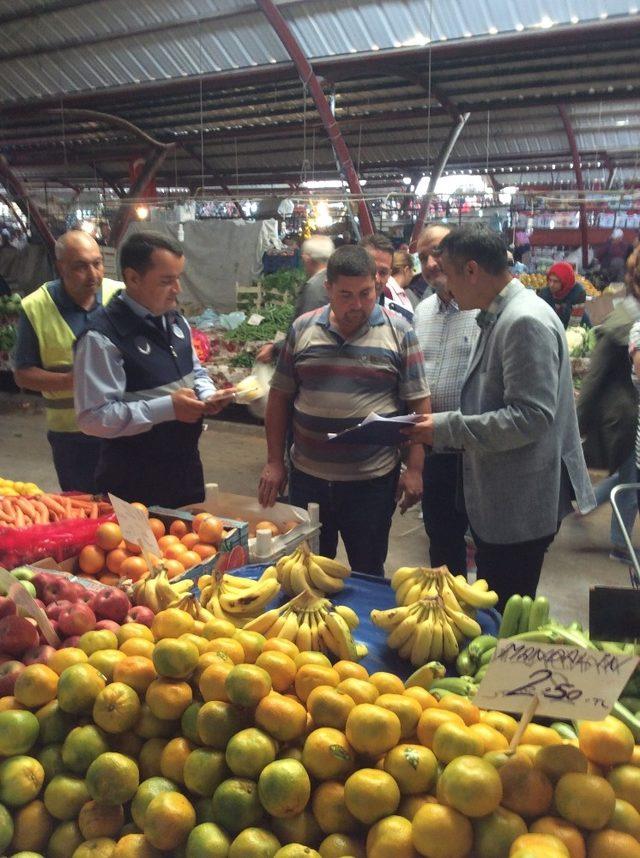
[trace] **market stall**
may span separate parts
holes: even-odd
[[[635,643],[595,641],[576,624],[562,627],[546,597],[511,596],[501,617],[494,609],[498,596],[482,580],[471,582],[445,568],[401,567],[385,582],[312,552],[295,508],[276,510],[270,520],[245,522],[220,515],[226,504],[236,517],[242,511],[242,497],[219,494],[205,504],[216,509],[158,510],[73,495],[49,495],[32,484],[1,480],[2,537],[51,528],[51,558],[0,572],[0,696],[0,851],[5,855],[98,856],[359,856],[420,855],[429,858],[572,858],[579,855],[633,858],[640,847],[640,676]],[[246,565],[262,533],[284,540],[268,562]],[[92,527],[71,545],[58,536],[72,522]]]

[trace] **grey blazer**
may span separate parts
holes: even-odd
[[[578,507],[583,513],[595,507],[595,499],[583,456],[576,414],[568,350],[563,326],[552,309],[518,281],[513,279],[491,305],[496,315],[483,330],[471,358],[461,393],[461,410],[433,415],[435,447],[462,450],[464,495],[470,525],[485,542],[500,544],[523,542],[554,534],[562,518],[572,511],[571,498],[575,497]]]

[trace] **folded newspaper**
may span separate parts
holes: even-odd
[[[406,436],[401,433],[401,429],[419,422],[423,415],[417,414],[400,415],[392,417],[381,417],[372,411],[362,422],[353,427],[338,433],[327,433],[329,442],[337,441],[341,443],[370,444],[385,446],[397,445],[407,441]]]

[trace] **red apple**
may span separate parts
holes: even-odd
[[[51,576],[50,580],[45,586],[41,597],[45,603],[49,603],[53,601],[59,601],[65,599],[71,601],[69,598],[69,590],[70,582],[64,576]]]
[[[90,605],[98,618],[111,620],[119,624],[123,623],[131,607],[131,603],[124,592],[114,587],[105,588],[94,594]]]
[[[50,620],[57,620],[62,610],[73,605],[68,599],[61,599],[63,600],[50,602],[45,609],[45,613]]]
[[[0,665],[0,697],[9,696],[13,694],[15,683],[18,677],[23,670],[25,666],[23,662],[15,660],[9,660]]]
[[[96,623],[94,630],[110,630],[116,633],[120,630],[120,624],[112,620],[106,619],[102,619]]]
[[[60,631],[65,637],[76,635],[81,635],[94,629],[96,622],[96,618],[94,613],[89,606],[81,602],[79,602],[70,606],[63,608],[59,615],[58,620]]]
[[[37,645],[39,637],[37,628],[29,619],[13,615],[9,615],[0,619],[0,650],[8,654],[16,656],[22,655],[25,651]]]
[[[59,648],[77,647],[80,639],[80,635],[74,635],[69,637],[62,641]]]
[[[47,664],[49,659],[55,652],[55,648],[47,644],[42,644],[26,651],[23,656],[23,663],[26,665],[37,663]]]
[[[0,618],[5,616],[12,615],[16,615],[16,605],[14,601],[8,597],[0,596]]]
[[[133,622],[142,624],[148,627],[151,627],[155,616],[154,612],[149,608],[145,606],[135,606],[127,613],[126,622]]]
[[[47,572],[39,572],[33,577],[32,582],[36,589],[37,596],[41,599],[43,599],[44,591],[47,585],[56,577]]]

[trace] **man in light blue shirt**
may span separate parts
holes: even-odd
[[[425,278],[434,290],[433,294],[422,300],[415,310],[414,327],[424,358],[425,369],[431,392],[432,411],[437,412],[456,410],[460,407],[460,394],[471,354],[479,332],[475,319],[477,311],[461,311],[447,288],[447,282],[434,251],[451,229],[445,225],[433,224],[426,227],[417,241],[417,251]],[[422,505],[424,526],[429,539],[430,564],[434,567],[447,565],[452,572],[466,574],[466,544],[465,539],[468,523],[459,482],[460,455],[456,453],[432,452],[425,450]]]

